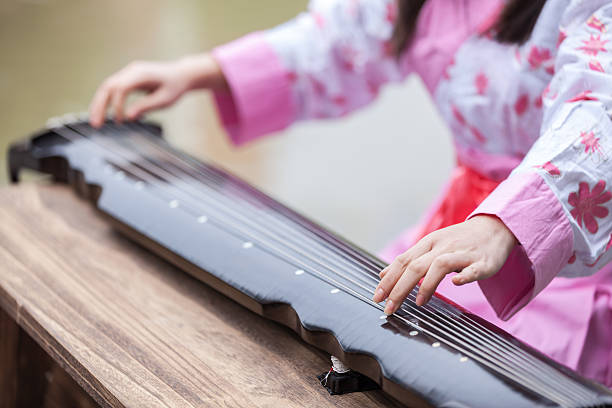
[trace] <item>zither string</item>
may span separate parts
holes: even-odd
[[[555,371],[550,367],[546,365],[542,365],[545,367],[551,370],[551,372],[554,372],[558,377],[558,372]],[[488,341],[490,340],[486,339],[479,335],[479,333],[476,333],[478,338],[482,340]],[[423,314],[419,311],[421,310],[416,309],[418,313],[422,315]],[[471,339],[475,340],[474,336],[471,336],[471,333],[467,333],[473,338]],[[449,323],[453,324],[455,323],[451,320],[449,320]],[[489,344],[492,345],[495,347],[497,347],[497,345],[492,343]],[[531,363],[531,359],[526,362]],[[440,310],[441,312],[445,312],[444,310]],[[539,368],[534,366],[535,369]],[[443,318],[446,316],[442,316]],[[167,166],[167,163],[163,163],[166,164]],[[446,315],[446,313],[443,314]],[[167,167],[166,165],[165,168]]]
[[[477,340],[477,338],[483,341],[483,336],[479,336],[479,333],[476,333],[476,338],[469,333],[470,336],[472,340]],[[555,374],[555,378],[556,376],[557,378],[559,373],[553,370],[549,367],[545,365],[541,365],[544,367],[548,370],[549,370]],[[539,368],[532,364],[531,360],[530,359],[528,362],[529,363],[536,369]],[[164,167],[164,168],[168,168],[167,163],[163,163]],[[418,312],[418,313],[422,315],[422,313],[417,308]],[[454,325],[454,321],[449,321],[450,323]],[[484,339],[485,341],[489,342],[489,339]],[[494,348],[497,345],[493,344],[492,344]],[[514,356],[511,355],[512,358],[515,359]],[[557,385],[558,385],[556,381],[555,383]],[[446,316],[442,316],[443,318]]]
[[[551,385],[558,385],[559,372],[529,355],[512,343],[501,337],[493,337],[490,330],[485,331],[483,326],[478,327],[474,324],[478,323],[467,317],[468,321],[466,321],[470,326],[476,330],[468,333],[472,340],[480,340],[495,348],[502,353],[506,351],[510,352],[509,356],[516,361],[517,357],[511,352],[515,351],[519,352],[518,357],[535,369],[540,369],[544,368],[547,372],[552,374],[551,380],[556,380]],[[169,158],[173,159],[182,164],[180,160],[158,144],[153,142],[150,138],[138,135],[141,140]],[[455,320],[450,319],[451,316],[458,317],[464,317],[443,309],[437,308],[434,303],[433,309],[440,313],[438,316],[445,320],[450,324],[456,326]],[[178,169],[200,183],[194,187],[201,186],[201,181],[190,172],[182,168],[178,165],[172,164]],[[228,185],[231,185],[232,181],[226,178],[222,180],[224,182],[223,189],[228,190]],[[258,212],[257,217],[262,215],[260,207],[253,209]],[[212,180],[213,186],[220,183],[218,180]],[[369,276],[374,281],[368,283],[378,283],[376,278]],[[414,300],[414,292],[410,294],[409,299]],[[168,169],[167,162],[164,162],[164,168]],[[422,315],[420,311],[424,308],[417,308],[418,313]],[[201,170],[206,170],[206,167],[200,165]],[[574,391],[585,393],[584,389]],[[178,178],[181,177],[173,173],[173,176]],[[200,171],[191,165],[192,169]],[[272,221],[276,219],[271,218],[267,221]],[[263,213],[263,215],[268,215],[268,213]],[[541,364],[536,366],[536,362]],[[245,208],[240,210],[244,212]],[[285,227],[285,224],[279,224]],[[357,271],[363,272],[361,269]],[[260,206],[263,203],[259,202]],[[499,336],[495,333],[492,334]],[[212,176],[216,176],[214,173]],[[302,235],[300,238],[304,238]]]
[[[405,318],[407,324],[413,326],[415,325],[410,323],[412,322],[406,320]],[[326,268],[328,269],[335,273],[338,273],[335,271],[331,268]],[[345,286],[345,285],[341,285],[345,287],[345,289],[351,290],[351,289]],[[379,309],[381,309],[379,305],[373,304]],[[330,279],[330,277],[328,276],[323,277],[326,279]],[[423,330],[423,328],[417,327],[418,329]],[[519,383],[523,383],[523,381],[518,381]],[[440,332],[444,333],[444,329]],[[434,335],[433,337],[436,338],[438,337]],[[453,336],[449,336],[450,338],[455,337]],[[145,179],[148,177],[146,176],[143,178]],[[162,179],[164,178],[162,177],[158,177]],[[334,283],[338,283],[336,280]],[[370,302],[368,298],[368,302],[372,303]],[[545,392],[544,394],[549,394]],[[476,360],[480,360],[482,359],[478,359]],[[531,388],[533,387],[529,387],[527,388]],[[359,286],[363,287],[362,285]],[[370,293],[372,292],[370,291],[369,291]],[[447,335],[449,334],[447,333],[446,333]],[[555,400],[555,398],[552,399]],[[471,354],[473,353],[468,353]],[[435,325],[434,323],[433,325]],[[457,340],[456,338],[455,340]],[[465,344],[464,342],[463,344]],[[468,354],[467,352],[466,354]],[[495,362],[497,362],[496,360]],[[417,319],[418,321],[418,318]]]

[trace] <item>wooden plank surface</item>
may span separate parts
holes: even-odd
[[[290,330],[257,316],[119,235],[96,213],[91,204],[78,198],[67,187],[55,185],[25,184],[0,188],[0,306],[28,333],[102,406],[121,407],[192,407],[196,406],[227,407],[351,407],[398,406],[379,391],[331,397],[318,383],[315,376],[329,368],[327,356],[304,343]]]

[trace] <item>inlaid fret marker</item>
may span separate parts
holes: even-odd
[[[169,202],[169,207],[172,208],[177,208],[179,205],[179,201],[177,200],[173,200]]]
[[[304,274],[304,270],[299,269],[301,270],[296,270],[295,273],[295,275],[299,275],[297,276]]]
[[[330,291],[331,294],[335,294],[339,292],[339,289],[335,288]]]
[[[414,336],[418,335],[418,331],[417,330],[413,330],[409,332],[409,335],[414,337]]]
[[[437,348],[438,346],[439,348],[441,344],[439,343],[441,342],[434,342],[433,344],[432,342],[432,347]]]
[[[208,220],[209,219],[205,216],[200,216],[200,218],[199,216],[197,220],[198,222],[199,223],[206,223]]]
[[[458,360],[462,363],[466,362],[468,361],[468,357],[463,356]]]
[[[387,319],[387,315],[382,315],[378,318],[381,320],[385,320]]]
[[[252,247],[253,247],[253,243],[251,242],[244,242],[242,245],[242,246],[244,249],[248,249]]]

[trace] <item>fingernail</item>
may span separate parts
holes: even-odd
[[[375,293],[373,300],[378,303],[379,302],[381,302],[384,298],[384,291],[382,288],[378,288]]]
[[[422,306],[426,301],[426,300],[425,296],[421,294],[417,294],[416,301],[417,306]]]
[[[390,315],[393,314],[394,310],[393,309],[393,301],[391,300],[387,300],[384,312],[386,315]]]

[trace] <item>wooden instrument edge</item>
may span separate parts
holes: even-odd
[[[379,384],[382,390],[401,404],[416,408],[430,408],[433,406],[416,393],[405,388],[384,376],[380,364],[374,357],[364,353],[345,351],[332,332],[309,330],[303,326],[297,313],[289,304],[283,303],[262,304],[235,288],[171,251],[98,208],[97,202],[102,193],[102,187],[94,183],[89,183],[85,175],[80,169],[72,167],[67,158],[60,156],[53,156],[38,158],[28,155],[28,141],[11,146],[9,150],[9,170],[12,183],[18,182],[20,170],[27,169],[52,175],[55,181],[64,183],[73,188],[77,196],[91,202],[99,213],[110,222],[112,226],[125,236],[236,302],[257,314],[290,328],[305,342],[330,354],[337,356],[351,368],[369,377]],[[105,406],[118,406],[117,401],[113,401],[112,405],[81,377],[77,373],[87,372],[92,380],[96,380],[84,366],[80,371],[73,368],[69,362],[63,361],[61,353],[57,352],[52,345],[40,344],[97,402]],[[47,132],[39,132],[32,137],[41,135]],[[23,327],[28,331],[37,329]],[[37,330],[45,330],[41,327]]]

